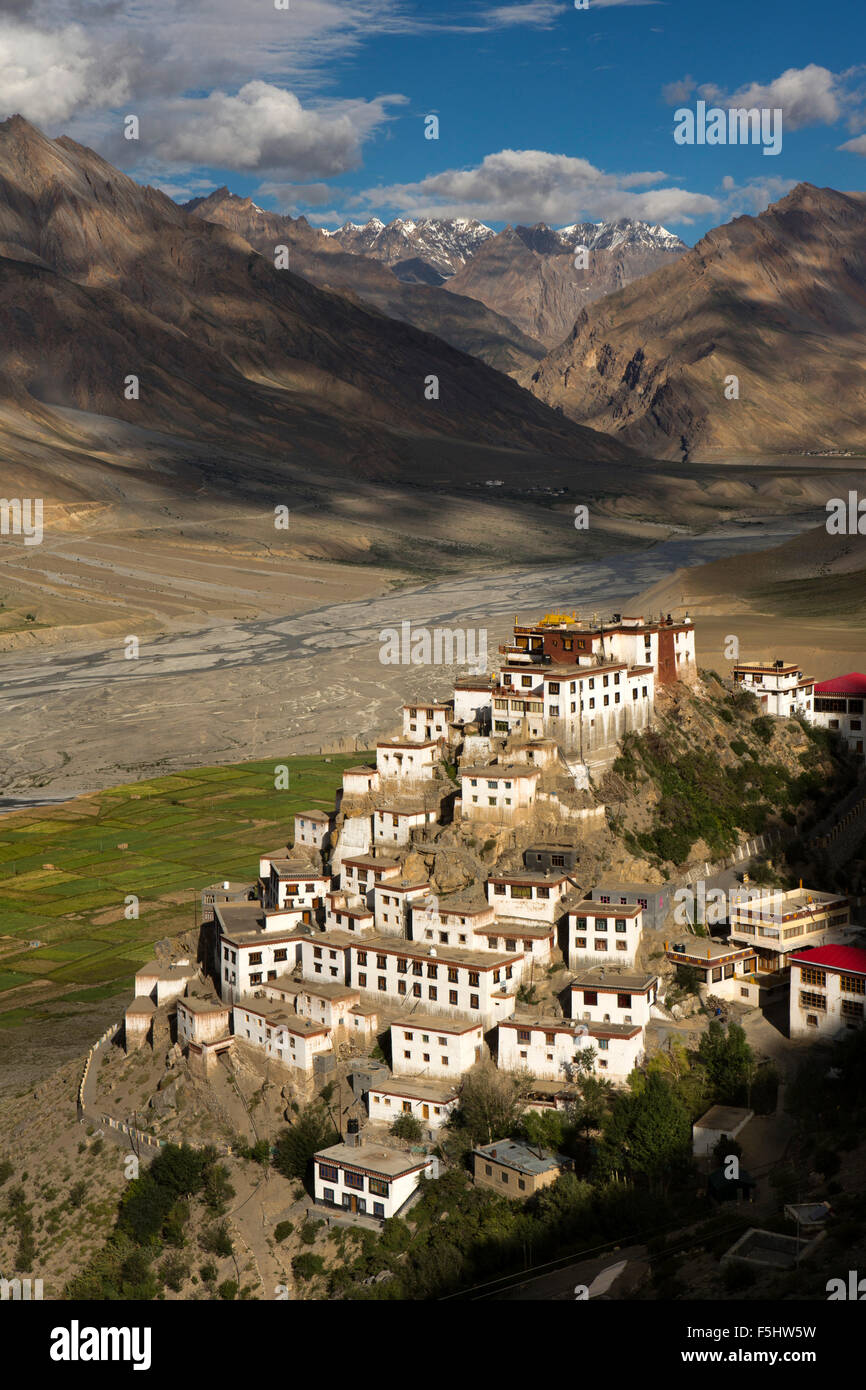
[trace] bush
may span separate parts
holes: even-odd
[[[200,1241],[202,1248],[209,1253],[228,1258],[233,1252],[233,1245],[226,1226],[224,1224],[220,1226],[214,1226],[203,1232]]]
[[[217,1289],[218,1294],[220,1299],[230,1301],[236,1298],[238,1291],[238,1285],[236,1281],[229,1279],[220,1284]]]
[[[765,744],[769,744],[772,740],[774,727],[774,721],[770,716],[765,715],[752,719],[752,729],[758,739]]]
[[[390,1133],[395,1137],[411,1143],[420,1141],[423,1136],[423,1128],[419,1119],[409,1112],[403,1112],[395,1119],[390,1128]]]
[[[217,1266],[212,1263],[208,1263],[201,1266],[199,1272],[202,1280],[206,1285],[215,1282],[218,1273]]]
[[[294,1230],[294,1223],[290,1221],[282,1221],[277,1224],[275,1228],[274,1235],[275,1240],[280,1243],[289,1237]]]
[[[281,1132],[277,1139],[273,1165],[286,1178],[304,1180],[308,1175],[314,1154],[320,1149],[328,1147],[339,1140],[333,1122],[321,1103],[317,1101],[304,1107],[293,1124]]]
[[[179,1254],[171,1254],[165,1259],[160,1267],[160,1274],[163,1281],[172,1291],[179,1292],[190,1274],[190,1267]]]
[[[314,1244],[318,1231],[323,1223],[320,1221],[306,1220],[300,1230],[300,1239],[303,1244],[310,1245]]]
[[[292,1259],[292,1268],[296,1278],[306,1281],[323,1272],[325,1263],[323,1257],[306,1252]]]

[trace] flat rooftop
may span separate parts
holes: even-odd
[[[350,937],[350,943],[359,950],[439,961],[445,964],[452,963],[479,968],[484,970],[495,969],[522,958],[522,953],[498,953],[487,951],[476,951],[466,948],[445,946],[433,943],[422,943],[391,936]]]
[[[385,1177],[394,1178],[413,1171],[426,1165],[427,1159],[414,1158],[407,1152],[384,1148],[373,1144],[362,1144],[354,1146],[344,1142],[316,1152],[315,1159],[333,1162]]]
[[[390,1026],[416,1031],[446,1034],[461,1034],[477,1030],[482,1032],[482,1025],[476,1022],[455,1019],[448,1016],[441,1016],[427,1015],[418,1013],[392,1021]]]
[[[458,1091],[454,1082],[429,1080],[425,1078],[400,1077],[381,1082],[371,1078],[370,1091],[379,1094],[444,1104],[456,1098]]]
[[[721,1105],[714,1105],[707,1112],[694,1122],[694,1128],[705,1129],[722,1132],[731,1135],[735,1130],[753,1117],[754,1111],[745,1108]]]
[[[648,972],[629,971],[611,966],[601,965],[580,972],[572,982],[571,988],[580,988],[621,990],[643,992],[649,989],[653,983],[657,983],[657,976]]]
[[[568,1162],[562,1155],[537,1150],[514,1140],[507,1139],[473,1149],[473,1154],[485,1159],[489,1158],[516,1171],[530,1175],[537,1175],[560,1169]]]

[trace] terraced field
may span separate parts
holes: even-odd
[[[275,760],[201,769],[117,787],[58,806],[0,816],[0,1029],[32,1021],[47,1004],[92,1004],[130,988],[135,970],[152,955],[152,942],[198,924],[201,888],[217,880],[255,878],[259,853],[291,840],[294,812],[307,808],[331,809],[344,769],[365,756],[357,753],[341,756],[284,758],[289,770],[289,789],[274,790]],[[138,918],[127,918],[132,896],[138,900]]]

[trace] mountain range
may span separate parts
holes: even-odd
[[[0,305],[4,326],[4,352],[0,365],[0,435],[7,446],[27,433],[61,447],[70,437],[69,408],[218,450],[230,449],[254,459],[232,481],[242,488],[252,475],[352,477],[408,479],[435,454],[438,468],[488,477],[491,467],[525,469],[521,457],[612,460],[631,457],[619,443],[575,425],[483,362],[346,294],[323,290],[290,269],[279,269],[235,232],[185,210],[157,190],[140,186],[94,152],[65,137],[52,141],[18,116],[0,124]],[[121,474],[107,461],[103,475],[86,486],[116,490]],[[64,468],[52,469],[45,496],[68,484]],[[432,377],[439,381],[438,398],[426,389]]]
[[[652,457],[692,460],[808,452],[864,451],[866,424],[866,195],[801,184],[758,216],[743,216],[715,229],[669,265],[582,310],[566,339],[519,378],[542,399],[580,422],[605,431]]]

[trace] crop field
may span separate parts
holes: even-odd
[[[131,988],[134,971],[153,955],[153,942],[196,926],[200,916],[200,889],[222,879],[255,880],[259,854],[292,842],[294,813],[306,809],[332,809],[344,768],[360,762],[364,753],[283,759],[289,770],[288,789],[275,790],[275,760],[200,769],[110,789],[57,806],[0,816],[0,1027],[15,1027],[29,1020],[34,1004],[59,999],[85,1004]],[[138,917],[127,918],[127,898],[138,899]]]

